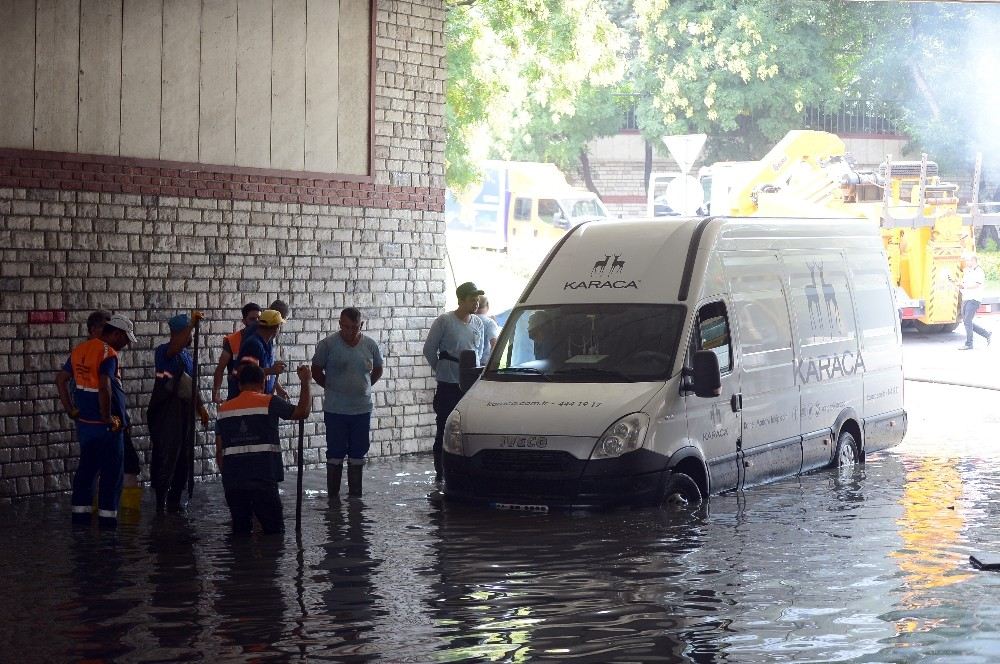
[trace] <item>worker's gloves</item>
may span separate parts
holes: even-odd
[[[122,429],[122,420],[117,416],[113,415],[108,419],[107,424],[109,431],[116,433]]]
[[[196,325],[202,321],[205,317],[204,312],[197,310],[192,310],[190,314],[190,320],[192,325]]]

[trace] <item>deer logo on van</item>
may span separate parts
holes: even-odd
[[[595,261],[591,270],[590,280],[572,281],[565,282],[564,290],[613,288],[611,289],[637,289],[640,281],[619,279],[611,280],[612,275],[621,275],[627,262],[621,258],[621,254],[604,254],[603,258]]]

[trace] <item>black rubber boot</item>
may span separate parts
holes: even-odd
[[[348,467],[348,494],[351,496],[362,496],[362,491],[363,465],[357,464],[350,464]]]
[[[329,497],[332,499],[338,498],[341,486],[343,470],[343,463],[338,464],[327,464],[327,484]]]

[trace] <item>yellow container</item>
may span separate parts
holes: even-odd
[[[123,487],[120,502],[120,510],[126,510],[139,511],[141,507],[142,495],[142,486]]]

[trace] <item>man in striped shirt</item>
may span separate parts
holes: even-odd
[[[257,518],[265,534],[284,532],[284,524],[278,485],[284,478],[279,432],[279,419],[298,420],[308,417],[311,405],[309,380],[312,375],[307,365],[298,366],[297,372],[300,382],[300,392],[297,405],[293,407],[290,403],[265,391],[265,375],[260,366],[252,363],[241,366],[239,374],[240,394],[219,406],[216,427],[216,460],[221,470],[226,500],[230,509],[234,534],[247,534],[251,532],[253,517]]]

